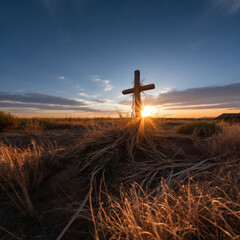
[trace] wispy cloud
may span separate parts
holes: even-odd
[[[200,48],[205,44],[206,44],[207,40],[205,39],[200,39],[202,40],[198,40],[191,44],[190,44],[189,48],[194,50],[198,50]]]
[[[103,104],[104,103],[108,103],[111,101],[107,99],[93,99],[95,100],[91,100],[91,101]]]
[[[108,91],[112,90],[113,86],[111,85],[110,84],[110,80],[104,80],[102,81],[105,85],[104,91]]]
[[[234,83],[236,84],[231,84],[223,86],[213,86],[198,88],[194,88],[188,89],[181,91],[170,91],[165,93],[161,93],[157,95],[148,95],[147,102],[152,105],[158,105],[162,108],[167,110],[204,109],[215,109],[220,108],[240,110],[240,83]],[[123,101],[119,104],[129,105],[131,101]]]
[[[65,76],[61,75],[63,76],[59,76],[58,79],[60,80],[64,80],[65,78]]]
[[[107,105],[111,105],[118,104],[113,100],[104,98],[100,99],[95,99],[93,98],[88,100],[78,99],[74,99],[76,100],[80,100],[80,101],[85,103],[89,106],[96,106],[96,103],[102,104],[104,103],[106,107],[106,103]]]
[[[13,108],[24,109],[28,109],[31,113],[31,109],[48,110],[60,110],[69,111],[69,110],[89,112],[102,112],[101,110],[90,107],[89,103],[83,100],[79,99],[73,100],[75,99],[61,98],[63,97],[52,96],[41,93],[30,93],[16,94],[12,94],[5,92],[0,92],[0,107],[3,108],[7,108],[11,109]]]
[[[79,90],[82,91],[84,91],[83,87],[82,89],[81,87],[78,83],[75,87]]]
[[[95,96],[93,93],[93,95],[82,92],[77,94],[80,96],[83,96],[87,98],[95,98],[99,96],[99,94],[95,94]]]
[[[94,82],[99,82],[102,87],[104,88],[104,92],[109,91],[114,87],[110,84],[110,80],[102,80],[97,74],[93,79]]]
[[[9,108],[9,109],[13,108],[24,109],[28,109],[28,112],[31,113],[31,109],[45,110],[49,110],[56,111],[54,110],[71,111],[82,111],[87,112],[100,113],[104,111],[101,111],[101,110],[88,107],[78,107],[61,105],[57,105],[39,104],[23,103],[11,102],[0,102],[0,107],[3,108]]]
[[[53,104],[59,105],[74,106],[82,106],[87,105],[83,102],[70,99],[60,97],[47,95],[42,93],[30,93],[16,94],[12,94],[5,92],[0,92],[0,101],[10,101],[24,103],[34,103]]]
[[[169,88],[165,88],[161,91],[159,92],[162,93],[167,93],[171,91],[173,89]],[[155,95],[156,95],[156,94],[155,93]]]
[[[85,101],[89,104],[90,102],[94,102],[102,104],[103,103],[110,103],[113,101],[109,99],[95,99],[100,96],[100,94],[96,95],[92,95],[82,92],[83,93],[78,93],[79,96],[82,96],[88,98],[92,98],[87,101]]]
[[[60,10],[64,8],[64,1],[66,0],[36,0],[38,1],[44,5],[50,12],[55,13],[56,13],[56,11],[60,9]],[[82,9],[83,6],[93,0],[67,0],[68,4],[69,4],[76,9]]]
[[[110,80],[106,80],[102,79],[97,75],[94,75],[96,76],[89,78],[94,82],[101,88],[98,92],[97,94],[89,94],[89,93],[85,91],[83,92],[79,92],[78,95],[84,98],[88,98],[89,100],[89,102],[93,102],[102,104],[103,103],[108,103],[111,101],[104,99],[98,99],[100,96],[104,94],[104,92],[110,91],[113,87],[110,83]]]
[[[218,0],[214,2],[218,8],[219,8],[230,14],[232,14],[238,12],[240,8],[240,0]]]

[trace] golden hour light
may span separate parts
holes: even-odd
[[[0,239],[55,239],[140,240],[177,239],[240,240],[240,53],[240,0],[160,0],[156,1],[132,0],[119,1],[107,0],[34,0],[30,1],[0,0],[0,73]]]
[[[143,117],[147,117],[151,116],[151,115],[153,112],[153,107],[148,105],[144,107],[141,112],[141,116]]]

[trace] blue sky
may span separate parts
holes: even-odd
[[[160,112],[169,116],[210,116],[215,115],[223,111],[238,112],[240,108],[240,100],[237,92],[233,91],[240,81],[240,0],[103,0],[0,0],[0,110],[26,115],[90,115],[110,115],[115,112],[115,107],[125,110],[129,109],[128,103],[131,96],[121,96],[121,90],[131,87],[134,70],[139,69],[144,83],[155,83],[156,89],[148,92],[145,102],[153,104],[158,108]],[[175,98],[166,102],[160,100],[164,98],[187,93],[192,90],[199,93],[197,103],[192,105],[192,99],[188,97],[187,101],[181,100],[185,105],[177,110]],[[201,103],[201,91],[205,93],[207,88],[209,93]],[[218,96],[212,101],[212,93]],[[209,104],[205,102],[210,97]],[[230,106],[234,101],[235,107]]]

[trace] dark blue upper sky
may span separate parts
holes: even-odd
[[[141,69],[141,79],[145,79],[145,83],[155,83],[157,89],[150,93],[158,94],[162,92],[175,90],[182,91],[191,88],[199,88],[218,85],[227,85],[240,82],[240,0],[108,0],[0,0],[0,79],[2,95],[23,95],[29,93],[41,94],[45,96],[54,96],[69,99],[82,100],[88,108],[113,109],[114,104],[121,100],[120,96],[123,89],[130,87],[133,76],[133,70]],[[8,109],[3,104],[1,108]],[[2,98],[6,102],[11,100]]]

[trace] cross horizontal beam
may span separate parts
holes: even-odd
[[[135,89],[133,88],[129,89],[127,89],[122,91],[122,95],[123,93],[124,95],[134,93]]]
[[[141,86],[140,88],[140,92],[143,91],[148,90],[155,89],[155,85],[153,84],[149,84],[147,85]]]
[[[147,90],[155,89],[155,85],[153,84],[147,84],[149,85],[140,86],[139,92],[140,91],[141,92]],[[135,92],[135,88],[130,88],[132,89],[127,89],[122,91],[122,94],[127,95],[125,94],[130,94]]]

